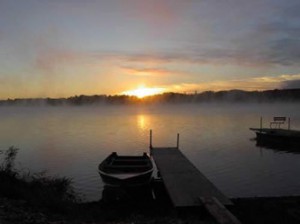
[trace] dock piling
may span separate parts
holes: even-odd
[[[262,115],[260,118],[260,132],[262,132]]]
[[[150,143],[149,148],[152,149],[152,129],[150,129]]]

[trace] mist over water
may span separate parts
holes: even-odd
[[[97,171],[98,164],[109,154],[114,151],[124,154],[133,154],[137,155],[149,150],[149,130],[153,129],[153,146],[176,146],[176,134],[180,132],[180,148],[199,170],[204,174],[229,197],[300,195],[300,181],[298,177],[300,173],[300,154],[257,147],[254,140],[255,134],[248,129],[252,127],[259,127],[259,118],[263,116],[263,125],[267,128],[273,116],[286,116],[291,118],[291,129],[300,129],[300,105],[296,103],[292,104],[273,103],[275,104],[209,104],[187,105],[145,106],[105,106],[91,107],[87,106],[77,107],[73,106],[43,107],[0,107],[0,149],[6,149],[12,145],[21,149],[17,158],[17,167],[33,173],[47,170],[49,175],[67,176],[73,178],[76,190],[84,195],[86,200],[98,200],[101,196],[103,185]]]

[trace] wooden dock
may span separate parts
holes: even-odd
[[[175,207],[186,207],[199,206],[202,204],[198,199],[202,197],[209,198],[215,198],[224,205],[232,205],[232,202],[205,177],[183,154],[178,147],[163,147],[158,148],[156,147],[152,147],[152,142],[151,140],[150,148],[150,152],[154,160],[159,171],[167,191]],[[177,146],[178,146],[178,139],[177,141]]]

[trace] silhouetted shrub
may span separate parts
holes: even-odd
[[[14,163],[19,149],[14,147],[10,147],[9,149],[0,151],[1,158],[0,171],[0,196],[4,196],[9,198],[22,199],[27,201],[31,204],[35,206],[42,206],[52,210],[63,212],[67,211],[73,204],[79,201],[78,197],[75,193],[72,186],[72,181],[70,178],[62,177],[56,177],[46,176],[46,172],[43,172],[31,175],[30,173],[26,174],[22,173],[14,167]]]

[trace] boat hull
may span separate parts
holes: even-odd
[[[115,153],[110,154],[103,162],[99,164],[99,173],[102,180],[106,185],[111,186],[118,186],[133,187],[146,185],[150,183],[152,178],[153,169],[153,165],[151,160],[149,156],[145,153],[141,156],[120,156]]]
[[[257,146],[276,150],[289,152],[298,153],[300,152],[300,131],[293,130],[279,129],[274,129],[264,128],[262,129],[254,128],[249,129],[256,132],[256,138]]]
[[[261,131],[256,131],[256,136],[258,141],[270,141],[286,143],[300,143],[300,133],[299,131],[295,131],[279,129],[264,129]]]
[[[99,172],[101,178],[104,183],[109,186],[120,187],[118,186],[131,187],[136,187],[140,186],[147,185],[151,182],[153,169],[148,171],[148,172],[132,177],[126,178],[119,178],[112,176],[112,175],[101,172]]]

